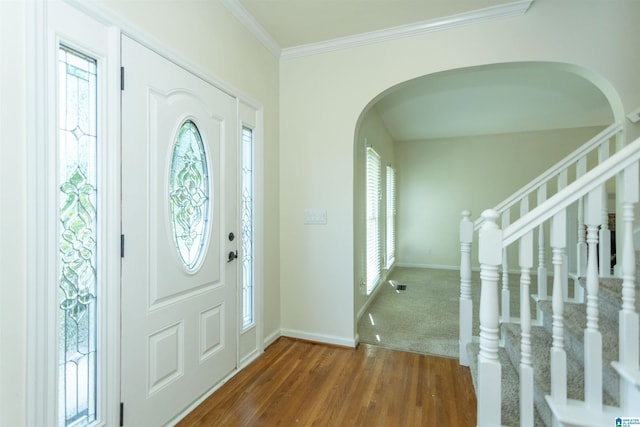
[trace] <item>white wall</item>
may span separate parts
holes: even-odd
[[[471,210],[473,219],[478,218],[482,211],[496,205],[602,130],[602,127],[586,128],[482,136],[396,143],[396,154],[399,172],[398,189],[398,265],[439,268],[459,268],[460,252],[458,233],[462,210]],[[477,266],[477,257],[471,260]]]
[[[283,329],[297,330],[336,342],[349,342],[355,338],[354,316],[355,274],[353,261],[354,245],[354,151],[353,146],[357,123],[362,110],[379,94],[401,82],[440,71],[471,66],[518,61],[547,61],[573,64],[601,77],[611,85],[606,91],[613,99],[618,117],[623,109],[630,112],[640,104],[640,86],[636,84],[640,69],[640,57],[633,41],[639,39],[640,2],[625,0],[615,2],[596,0],[586,3],[576,0],[536,0],[526,15],[519,17],[503,18],[408,38],[317,55],[284,60],[281,64],[281,161],[281,284]],[[305,228],[302,223],[303,211],[311,207],[327,208],[329,222],[322,230]],[[629,125],[629,135],[639,136],[638,125]]]
[[[264,296],[265,306],[264,331],[265,336],[278,334],[280,330],[279,257],[279,137],[279,93],[279,62],[235,20],[218,1],[126,2],[103,2],[103,6],[114,11],[189,61],[255,100],[264,106],[264,189],[265,203],[264,234],[265,256],[264,268],[265,288]],[[29,266],[26,256],[27,222],[26,189],[27,183],[26,124],[26,44],[27,38],[25,0],[2,0],[0,6],[0,168],[0,367],[0,425],[13,427],[26,424],[26,332],[27,324],[26,301],[26,278]]]

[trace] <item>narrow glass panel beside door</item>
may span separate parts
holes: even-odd
[[[254,251],[253,247],[254,213],[254,163],[253,130],[244,126],[242,129],[242,172],[241,176],[242,204],[241,214],[242,228],[242,329],[244,330],[250,327],[254,324]]]
[[[58,51],[59,66],[58,97],[59,136],[58,155],[59,215],[60,225],[58,262],[60,267],[59,290],[59,373],[58,386],[59,426],[85,426],[96,420],[97,352],[97,299],[98,295],[97,272],[97,227],[96,202],[97,180],[97,69],[95,60],[81,53],[61,45]]]

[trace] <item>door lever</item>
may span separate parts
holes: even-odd
[[[237,250],[235,251],[231,251],[229,252],[227,262],[231,262],[235,260],[238,256],[238,254]]]

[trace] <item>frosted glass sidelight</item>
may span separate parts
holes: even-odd
[[[242,186],[242,211],[241,209],[242,221],[242,328],[246,329],[253,325],[254,321],[254,252],[253,248],[254,212],[254,169],[253,160],[254,156],[253,141],[253,130],[243,126],[242,133],[242,172],[241,176]]]
[[[97,60],[61,45],[58,51],[58,88],[59,110],[58,137],[59,213],[60,229],[58,245],[59,282],[58,385],[58,405],[60,426],[84,426],[96,421],[97,367],[97,300],[98,296],[97,269],[97,150]]]
[[[180,128],[173,149],[169,181],[170,203],[170,214],[173,238],[179,257],[187,271],[195,271],[199,266],[206,248],[209,223],[210,207],[210,195],[209,178],[206,154],[201,135],[195,123],[187,119]]]

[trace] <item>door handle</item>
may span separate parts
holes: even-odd
[[[235,251],[231,251],[229,252],[227,262],[231,262],[235,260],[238,256],[238,254],[237,250]]]

